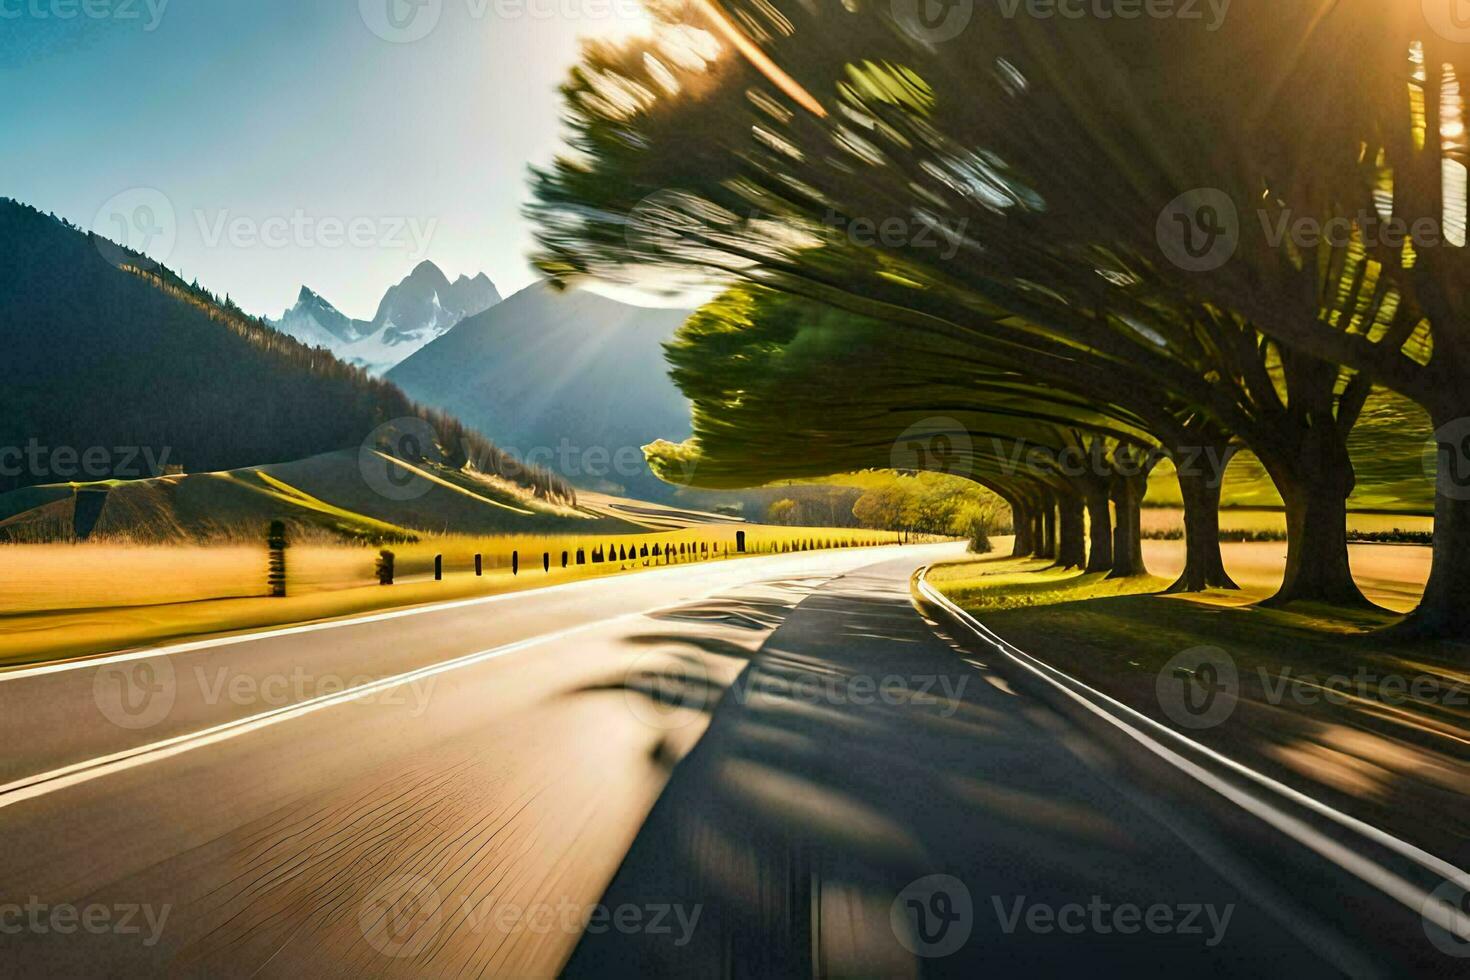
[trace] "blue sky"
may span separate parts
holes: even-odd
[[[120,219],[136,244],[214,290],[230,293],[249,312],[278,315],[306,283],[354,317],[371,317],[384,290],[426,257],[453,276],[485,271],[507,295],[534,278],[525,260],[531,237],[522,216],[528,163],[550,160],[561,133],[556,87],[576,58],[578,36],[616,36],[641,27],[635,0],[0,0],[0,196],[13,197],[117,238]]]

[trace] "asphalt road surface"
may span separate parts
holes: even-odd
[[[946,545],[757,558],[647,572],[542,590],[0,675],[0,976],[805,976],[932,976],[1190,973],[1305,977],[1373,973],[1379,965],[1325,913],[1337,885],[1329,870],[1310,866],[1312,901],[1239,853],[1226,823],[1200,822],[1155,788],[1138,785],[1063,720],[938,634],[911,605],[907,579],[916,566],[961,552]],[[1276,869],[1299,860],[1283,843]]]

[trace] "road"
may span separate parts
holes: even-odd
[[[0,975],[371,976],[706,976],[1059,974],[1085,969],[1319,976],[1374,972],[1354,938],[1253,862],[1237,860],[1227,826],[1196,821],[1163,793],[1139,784],[1053,713],[927,625],[909,601],[907,577],[920,564],[960,553],[946,545],[779,556],[667,569],[535,591],[0,675],[0,733],[7,747],[0,787]],[[1337,887],[1330,870],[1312,866],[1315,894]],[[1270,862],[1297,874],[1291,854]]]

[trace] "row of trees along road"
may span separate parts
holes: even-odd
[[[1450,454],[1470,409],[1470,320],[1465,233],[1467,147],[1459,73],[1469,50],[1434,33],[1420,5],[1347,0],[1325,5],[1236,0],[1225,19],[1034,18],[979,4],[957,37],[900,18],[905,5],[703,0],[655,7],[662,26],[647,39],[590,46],[564,89],[572,152],[535,176],[540,268],[557,283],[582,277],[728,288],[687,326],[670,352],[677,378],[696,404],[694,441],[653,450],[661,471],[709,485],[890,462],[895,442],[913,426],[953,420],[964,452],[951,462],[1013,504],[1023,548],[1122,575],[1142,573],[1136,516],[1149,460],[1166,454],[1180,471],[1188,560],[1176,590],[1232,585],[1220,560],[1217,513],[1223,464],[1242,446],[1259,456],[1287,505],[1287,576],[1274,601],[1364,602],[1347,566],[1345,507],[1355,479],[1345,442],[1376,384],[1424,406]],[[1415,636],[1470,635],[1470,499],[1440,479],[1432,573],[1422,605],[1396,629]],[[1438,236],[1408,240],[1399,229],[1428,227]],[[1081,509],[1092,515],[1092,542],[1083,541]],[[1087,467],[1062,465],[1080,445]]]

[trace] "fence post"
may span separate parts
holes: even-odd
[[[550,552],[543,552],[543,572],[549,574],[550,568]]]
[[[518,575],[519,565],[519,555],[518,550],[512,552],[512,566],[513,576]]]
[[[478,578],[483,576],[483,555],[479,553],[474,555],[475,574]]]
[[[443,554],[435,555],[434,564],[434,577],[436,581],[442,581],[443,575]]]
[[[743,554],[746,552],[746,531],[738,531],[736,536],[737,552]]]
[[[376,569],[379,584],[385,586],[392,585],[394,581],[395,554],[391,551],[385,549],[380,551]]]
[[[287,575],[285,550],[288,546],[284,521],[276,520],[270,523],[267,536],[268,554],[268,587],[270,597],[285,597],[287,593]]]

